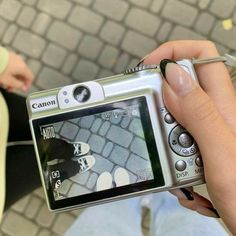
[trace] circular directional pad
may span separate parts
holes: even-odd
[[[171,131],[169,135],[169,144],[172,150],[177,154],[181,156],[190,156],[195,154],[198,150],[197,145],[194,140],[193,138],[182,126],[178,125],[171,130]]]

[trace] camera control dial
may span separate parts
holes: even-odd
[[[185,157],[193,155],[198,151],[197,145],[193,138],[192,137],[181,125],[176,125],[171,131],[169,135],[169,144],[172,150],[177,154]]]
[[[144,65],[146,64],[142,64],[140,65],[132,68],[128,68],[124,73],[125,74],[130,74],[138,72],[145,70],[152,69],[159,69],[159,65],[155,64],[150,64]]]

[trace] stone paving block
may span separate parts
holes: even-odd
[[[93,134],[92,134],[88,142],[88,143],[90,146],[91,150],[97,153],[101,153],[101,151],[102,151],[105,144],[105,139],[103,137]]]
[[[38,60],[33,59],[29,59],[27,62],[27,64],[31,70],[35,77],[37,76],[41,68],[41,62]]]
[[[93,59],[92,60],[96,59],[99,55],[100,52],[103,45],[103,42],[97,37],[92,36],[88,35],[85,35],[82,40],[79,46],[78,53],[83,56],[89,59]]]
[[[106,171],[111,172],[111,171],[113,168],[114,164],[110,161],[105,158],[104,158],[97,154],[93,154],[94,158],[95,156],[96,162],[94,166],[93,165],[92,171],[94,171],[99,174],[100,174]]]
[[[49,44],[44,52],[43,56],[42,57],[42,61],[48,65],[60,69],[66,57],[67,53],[67,51],[65,49],[58,46],[54,44],[50,43]]]
[[[29,220],[23,217],[19,214],[12,211],[9,211],[4,220],[2,224],[2,228],[3,232],[9,235],[13,235],[22,236],[30,235],[35,236],[37,233],[39,229],[39,228],[36,224]]]
[[[63,66],[62,68],[62,72],[65,74],[70,74],[78,61],[78,58],[76,54],[69,54],[65,61]]]
[[[155,15],[150,14],[150,12],[137,8],[131,8],[125,20],[125,24],[131,28],[136,30],[146,35],[150,36],[154,36],[154,35],[159,27],[161,21],[160,18]]]
[[[113,45],[118,45],[123,37],[125,30],[125,28],[121,25],[113,21],[108,21],[110,20],[106,21],[102,28],[100,33],[100,37],[106,42]]]
[[[164,22],[161,26],[157,34],[157,39],[162,43],[168,40],[168,37],[173,27],[173,24],[167,21],[164,21]]]
[[[112,19],[117,21],[121,21],[125,15],[127,11],[129,6],[127,2],[122,0],[116,1],[118,0],[108,0],[110,1],[104,0],[95,0],[94,7],[95,11],[96,10],[102,14]]]
[[[150,4],[152,0],[129,0],[129,2],[142,8],[147,8]]]
[[[83,174],[79,173],[72,177],[70,179],[75,182],[81,185],[86,185],[86,181],[87,182],[90,175],[89,171],[83,173],[81,173]]]
[[[83,142],[87,142],[90,136],[91,132],[89,130],[85,129],[80,129],[78,133],[78,135],[77,135],[75,140],[82,141]]]
[[[72,81],[67,77],[63,75],[57,71],[48,67],[44,66],[39,75],[36,81],[36,85],[44,89],[54,88],[63,86],[67,85],[72,84]]]
[[[20,26],[25,28],[29,28],[33,22],[34,18],[35,20],[36,14],[36,10],[34,8],[27,6],[25,6],[20,13],[17,19],[17,21],[16,21],[19,26],[20,24]]]
[[[80,31],[77,30],[65,23],[64,22],[54,21],[52,25],[50,27],[46,37],[50,40],[57,43],[62,46],[70,50],[74,50],[78,44],[80,40],[82,35]]]
[[[25,214],[28,218],[33,219],[36,215],[42,203],[42,200],[40,198],[33,196],[32,196],[25,210]]]
[[[124,166],[127,160],[129,155],[129,151],[126,151],[128,150],[117,145],[115,145],[114,149],[113,149],[109,158],[111,161],[121,166]]]
[[[72,75],[74,79],[80,81],[80,82],[85,81],[90,81],[96,79],[96,76],[98,72],[99,68],[96,64],[91,61],[85,59],[81,59],[76,66],[74,71]]]
[[[236,26],[232,26],[234,27],[230,30],[225,31],[221,22],[218,22],[215,26],[212,32],[211,37],[215,41],[227,46],[228,47],[233,50],[236,50],[236,45],[233,39],[236,37]]]
[[[125,116],[122,120],[121,125],[122,128],[127,128],[130,123],[131,119],[129,116]]]
[[[115,65],[114,69],[115,73],[119,74],[117,73],[122,73],[127,69],[129,61],[130,61],[130,57],[129,54],[125,53],[122,53],[117,60],[115,64]]]
[[[42,226],[46,228],[50,228],[52,224],[55,217],[56,217],[55,213],[53,213],[49,212],[48,208],[46,204],[43,204],[35,220],[36,220],[37,223]]]
[[[64,235],[67,229],[71,226],[74,221],[74,216],[73,218],[70,214],[66,213],[60,213],[56,219],[55,223],[53,225],[52,230],[56,233],[60,235]]]
[[[37,7],[42,11],[47,13],[52,16],[59,19],[65,19],[69,12],[72,6],[71,2],[66,0],[39,0],[38,3]]]
[[[104,67],[108,69],[111,69],[113,67],[117,60],[119,54],[119,50],[116,48],[112,46],[108,45],[106,45],[103,50],[100,54],[99,58],[98,59],[99,64],[100,64]]]
[[[56,133],[60,133],[59,132],[62,127],[64,122],[62,121],[60,122],[58,122],[54,124],[54,129]]]
[[[45,39],[42,38],[25,30],[19,30],[13,42],[13,47],[25,54],[34,58],[39,58],[41,55],[46,45],[46,43]]]
[[[18,212],[23,212],[28,204],[30,199],[30,196],[25,196],[25,197],[16,202],[12,207],[12,209],[13,209]]]
[[[52,20],[50,16],[47,14],[40,12],[37,16],[31,28],[33,32],[38,33],[36,34],[44,35],[50,24]]]
[[[162,16],[167,19],[173,22],[174,23],[180,24],[184,26],[191,26],[194,22],[198,14],[198,12],[197,8],[195,8],[185,3],[179,1],[173,0],[167,0],[165,5],[162,11]]]
[[[126,165],[126,169],[127,167],[131,172],[136,174],[139,173],[140,170],[145,170],[152,167],[150,166],[149,162],[138,156],[133,154],[131,154]]]
[[[150,11],[154,13],[159,13],[162,8],[164,4],[165,0],[158,0],[156,1],[154,0],[151,5],[150,7]]]
[[[93,122],[94,122],[95,116],[86,116],[88,117],[83,117],[80,119],[79,126],[83,128],[88,129],[92,126]]]
[[[91,192],[90,190],[84,187],[77,184],[73,184],[69,192],[68,197],[71,197],[78,196],[78,194],[81,195],[87,194]]]
[[[21,0],[22,3],[33,6],[34,5],[36,4],[37,0]]]
[[[234,11],[234,7],[236,6],[236,1],[234,0],[229,0],[225,1],[220,0],[216,1],[212,1],[212,2],[209,9],[211,13],[212,13],[217,16],[223,19],[226,18],[230,17],[233,11]]]
[[[70,189],[72,184],[73,184],[71,180],[65,179],[67,180],[64,180],[62,185],[59,190],[60,193],[66,195],[67,195]]]
[[[92,173],[89,178],[87,183],[87,187],[91,189],[93,189],[94,188],[97,181],[98,175],[96,173]]]
[[[144,140],[136,137],[132,143],[130,149],[132,152],[147,160],[149,160],[149,156],[146,143]]]
[[[156,41],[150,38],[138,33],[131,30],[129,30],[126,34],[121,45],[121,48],[127,52],[131,54],[140,58],[140,59],[144,57],[145,55],[149,53],[154,49],[156,48]]]
[[[92,5],[90,4],[94,1],[92,0],[85,0],[87,1],[81,0],[71,0],[74,1],[76,3],[77,3],[87,6]]]
[[[194,31],[184,27],[180,26],[175,26],[173,30],[170,35],[169,40],[174,40],[187,39],[200,40],[205,39],[205,37],[199,34]]]
[[[193,5],[197,3],[199,1],[197,0],[182,0],[182,1],[190,4],[194,4]]]
[[[71,123],[67,122],[65,122],[62,127],[61,132],[60,130],[60,135],[66,138],[66,139],[73,140],[74,140],[74,139],[77,134],[79,129],[78,126],[75,125]]]
[[[0,18],[0,36],[1,38],[4,32],[7,27],[7,25],[6,21]],[[1,8],[1,4],[0,6]]]
[[[99,30],[103,22],[103,17],[88,8],[85,8],[81,6],[77,7],[75,7],[68,19],[69,23],[70,23],[74,26],[84,31],[92,34],[96,34]]]
[[[9,21],[15,21],[18,14],[19,14],[22,4],[18,2],[20,1],[14,0],[4,0],[0,1],[0,16]]]
[[[220,55],[223,55],[227,53],[230,53],[230,49],[225,46],[223,46],[223,45],[219,43],[215,43],[215,45]]]
[[[49,230],[45,229],[41,229],[38,234],[37,236],[51,236],[51,232]]]
[[[114,74],[111,70],[105,69],[101,69],[98,74],[97,78],[103,78],[108,77],[114,75]]]
[[[104,157],[108,157],[110,154],[112,150],[114,145],[113,144],[112,142],[107,142],[103,150],[102,154]]]
[[[10,24],[5,32],[3,39],[2,37],[2,42],[5,44],[10,44],[14,38],[17,32],[18,28],[15,24]],[[1,36],[1,32],[0,34]]]
[[[97,133],[99,129],[102,124],[102,119],[100,118],[96,118],[96,119],[93,123],[92,128],[91,126],[91,130],[93,133]]]
[[[234,24],[236,24],[236,10],[235,12],[232,19],[233,19]]]
[[[73,214],[72,215],[76,217],[76,218],[81,215],[81,213],[85,210],[83,209],[75,209],[77,210],[73,210],[69,212]]]
[[[130,124],[129,129],[129,130],[140,137],[144,138],[144,134],[142,128],[142,121],[141,123],[140,119],[134,118]]]
[[[193,27],[197,30],[196,31],[206,35],[209,34],[209,33],[212,28],[215,21],[215,17],[214,17],[210,14],[206,12],[202,12],[199,16],[195,24],[195,27]]]
[[[37,188],[34,192],[35,195],[43,199],[45,199],[45,195],[44,191],[42,187],[38,187],[40,188]]]
[[[207,9],[210,4],[211,0],[199,0],[198,3],[198,7],[202,10],[203,10]]]
[[[133,136],[130,132],[126,131],[126,130],[114,125],[112,125],[107,134],[107,138],[113,142],[119,144],[119,145],[127,148],[130,144],[132,140]]]
[[[135,58],[133,57],[130,61],[128,67],[126,68],[133,68],[134,67],[140,62],[141,58]],[[143,55],[142,59],[144,57]]]
[[[110,122],[113,124],[119,124],[122,118],[122,116],[114,112],[113,111],[113,115],[111,117]]]
[[[103,123],[99,131],[99,133],[101,136],[105,136],[110,126],[110,122],[107,121],[103,122]]]

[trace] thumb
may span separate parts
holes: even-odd
[[[163,75],[165,79],[163,85],[163,95],[164,101],[168,109],[180,124],[186,128],[194,137],[200,147],[206,151],[216,147],[217,144],[224,143],[226,138],[229,138],[229,128],[224,121],[211,98],[202,90],[197,81],[193,80],[189,74],[177,64],[173,61],[169,60],[161,60],[160,67]]]

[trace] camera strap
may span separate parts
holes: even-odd
[[[224,56],[213,57],[200,59],[192,59],[191,63],[195,65],[198,64],[203,64],[217,62],[224,62],[225,64],[226,65],[233,68],[236,68],[236,57],[228,54],[224,54]]]

